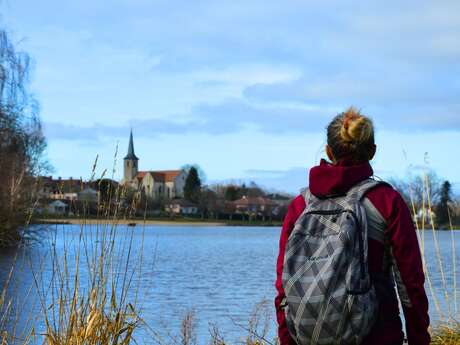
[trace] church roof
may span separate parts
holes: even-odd
[[[139,171],[137,175],[137,178],[141,179],[148,173],[150,172],[147,171]]]
[[[127,159],[134,160],[138,160],[138,158],[135,154],[134,152],[133,135],[131,130],[130,137],[128,151],[128,152],[124,159],[127,160]]]
[[[146,174],[150,173],[155,181],[158,182],[174,182],[174,181],[178,175],[183,171],[181,170],[165,170],[163,171],[142,171],[138,172],[137,177],[139,179],[143,179]]]

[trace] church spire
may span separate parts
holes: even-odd
[[[127,160],[129,159],[132,160],[138,160],[138,158],[135,154],[134,151],[133,136],[132,129],[130,133],[130,138],[129,143],[128,152],[125,158],[123,159]]]

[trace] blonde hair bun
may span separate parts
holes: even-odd
[[[340,136],[342,140],[348,143],[364,143],[370,140],[373,135],[374,130],[373,125],[370,119],[360,114],[360,112],[355,107],[351,107],[343,113],[343,122],[342,126],[340,130]]]
[[[353,107],[349,107],[346,111],[339,114],[330,122],[327,128],[327,142],[335,159],[338,160],[346,158],[358,162],[370,160],[375,153],[374,130],[372,120],[368,117],[360,113],[360,111]]]

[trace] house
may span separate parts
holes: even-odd
[[[54,200],[56,201],[52,201],[46,208],[47,213],[51,215],[63,215],[67,214],[68,209],[68,205],[62,201],[60,200]]]
[[[37,195],[38,199],[64,200],[71,201],[78,201],[78,193],[88,186],[89,186],[89,182],[84,182],[80,179],[74,179],[71,177],[68,179],[63,179],[60,177],[54,180],[52,176],[40,176],[37,180]]]
[[[99,203],[100,199],[100,192],[95,190],[94,189],[90,187],[86,187],[86,188],[79,192],[78,195],[78,200],[84,202]]]
[[[273,206],[273,202],[270,199],[262,197],[255,197],[243,196],[243,197],[233,202],[234,207],[235,209],[235,213],[245,214],[260,215],[271,215]]]
[[[197,214],[199,210],[197,205],[189,201],[182,199],[176,199],[178,200],[173,200],[165,206],[165,210],[170,213],[174,214],[191,215],[195,215]]]
[[[122,183],[123,185],[128,186],[138,191],[143,195],[152,199],[157,200],[163,198],[168,199],[179,198],[183,197],[183,192],[187,175],[187,170],[171,170],[149,171],[138,171],[138,163],[139,159],[135,154],[134,150],[133,135],[131,130],[128,148],[128,152],[124,159],[124,177]]]
[[[282,219],[286,215],[288,207],[291,201],[291,199],[286,199],[282,198],[284,199],[271,199],[272,203],[272,209],[271,211],[273,216]]]

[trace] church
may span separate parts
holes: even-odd
[[[146,196],[153,199],[159,199],[163,198],[167,199],[182,198],[187,172],[183,170],[146,171],[138,171],[138,165],[139,159],[135,154],[134,150],[133,135],[131,130],[128,148],[128,152],[124,160],[124,176],[122,184],[130,187],[141,192]]]

